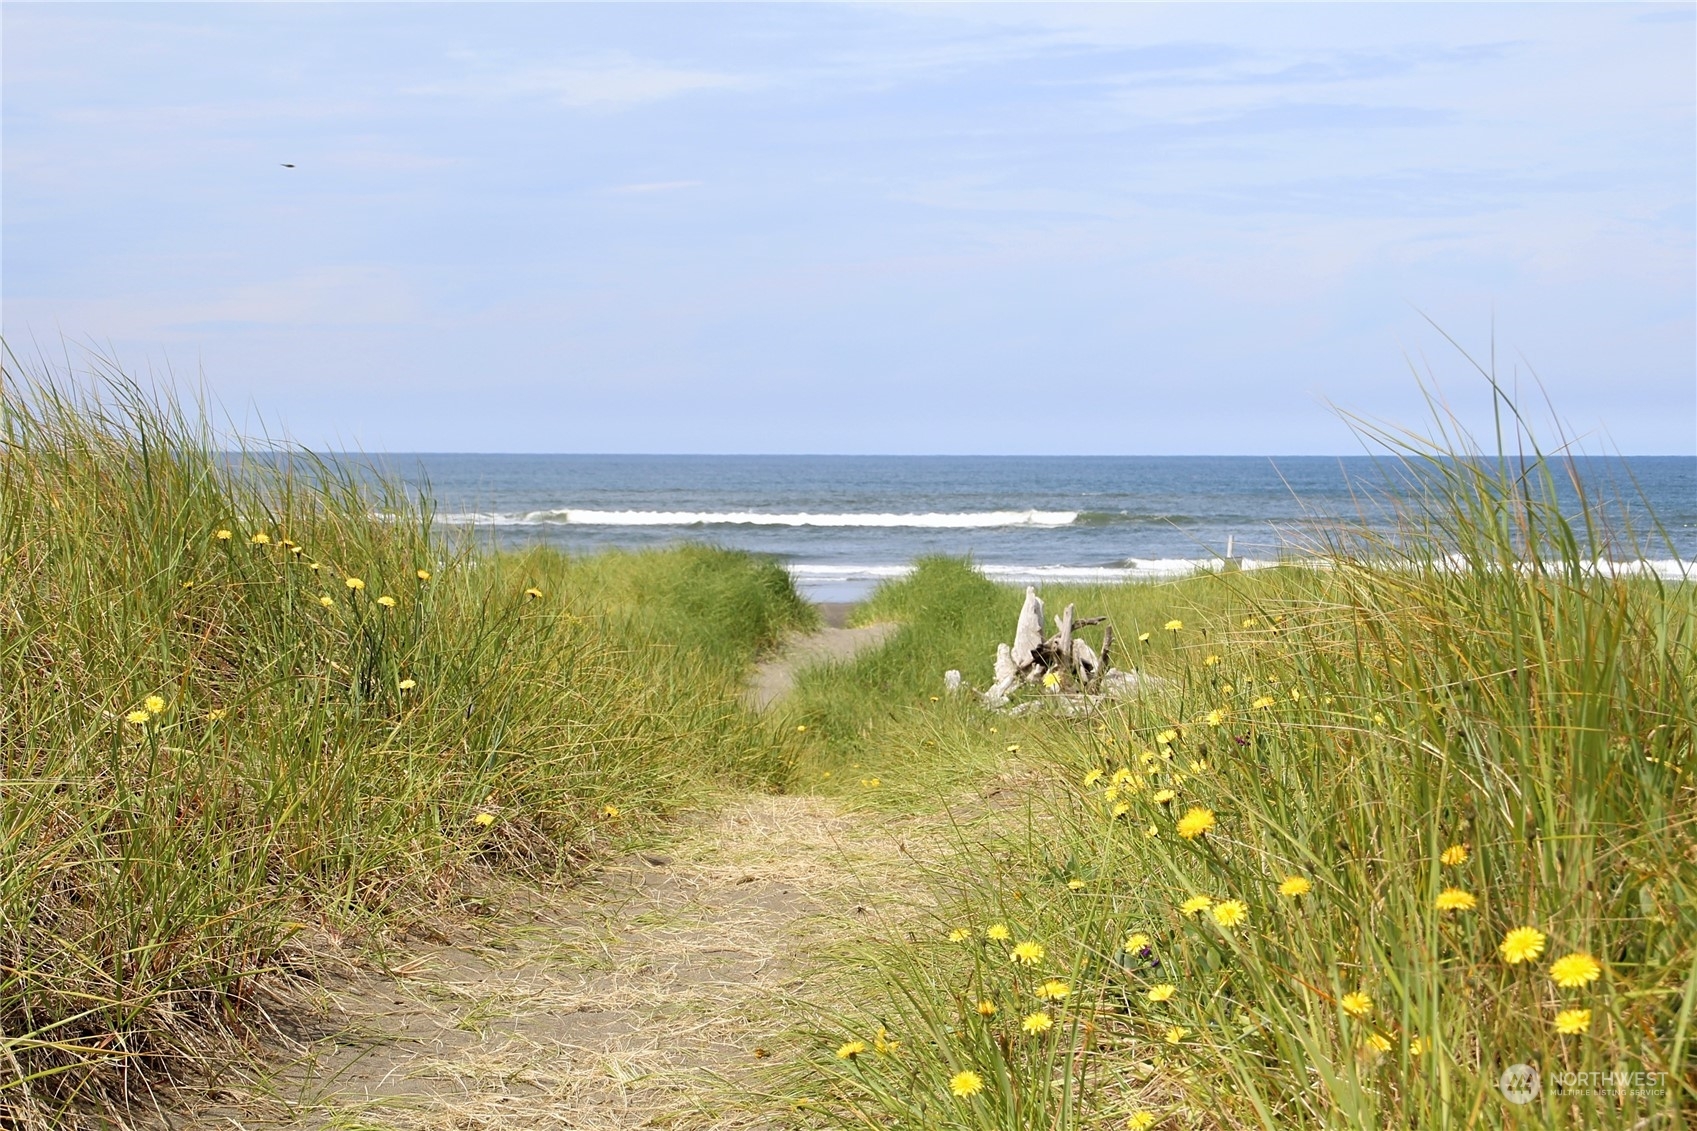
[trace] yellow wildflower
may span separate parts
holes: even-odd
[[[1041,681],[1045,689],[1052,690],[1058,687],[1060,683],[1060,677],[1058,673],[1051,671],[1044,674]]]
[[[151,714],[156,715],[162,713],[166,706],[166,701],[161,696],[155,695],[151,695],[144,700],[143,707]]]
[[[1435,901],[1435,908],[1441,911],[1471,911],[1476,907],[1477,901],[1475,896],[1465,890],[1457,888],[1449,888],[1439,893]]]
[[[1171,999],[1176,992],[1176,986],[1169,983],[1163,983],[1152,986],[1146,993],[1147,999],[1153,1002],[1165,1002]]]
[[[322,606],[328,608],[334,606],[335,602],[333,598],[328,595],[321,595],[318,600]]]
[[[1292,875],[1285,878],[1279,886],[1278,890],[1281,895],[1293,898],[1302,896],[1310,893],[1312,889],[1312,884],[1306,877]]]
[[[1005,924],[998,923],[992,925],[986,929],[986,937],[995,941],[1007,941],[1011,936],[1009,929]]]
[[[365,583],[361,578],[350,576],[344,579],[345,586],[350,590],[357,592],[362,591],[365,587]]]
[[[1550,977],[1562,988],[1578,988],[1597,980],[1601,973],[1601,966],[1593,956],[1583,952],[1575,952],[1556,959],[1550,969]]]
[[[135,710],[126,714],[125,718],[127,722],[133,725],[139,725],[144,724],[150,721],[152,717],[146,710]]]
[[[1447,866],[1458,866],[1466,862],[1469,857],[1469,850],[1465,845],[1456,844],[1448,847],[1440,854],[1440,862]]]
[[[1215,815],[1211,810],[1200,807],[1192,807],[1177,821],[1176,830],[1183,839],[1195,839],[1202,836],[1215,827],[1217,822]]]
[[[1117,803],[1113,806],[1112,813],[1113,817],[1119,817],[1124,815],[1129,812],[1131,807],[1128,803],[1122,801]]]
[[[949,1082],[949,1086],[953,1095],[958,1098],[969,1098],[982,1092],[984,1088],[984,1081],[978,1073],[970,1070],[964,1070],[952,1076]]]
[[[1189,1030],[1183,1027],[1177,1026],[1172,1026],[1167,1029],[1165,1035],[1166,1042],[1175,1045],[1181,1043],[1189,1034]]]
[[[977,1004],[976,1011],[980,1016],[988,1018],[995,1015],[997,1011],[997,1007],[994,1002],[987,999],[982,999]]]
[[[1409,1049],[1410,1054],[1414,1056],[1420,1056],[1428,1049],[1428,1043],[1424,1037],[1417,1036],[1410,1042]]]
[[[621,810],[616,806],[612,804],[605,804],[600,811],[601,815],[609,819],[618,818],[621,814]]]
[[[1243,901],[1234,899],[1222,902],[1212,908],[1211,915],[1219,926],[1226,928],[1230,928],[1240,924],[1248,918],[1248,907]]]
[[[1275,702],[1272,697],[1263,695],[1252,701],[1251,708],[1256,710],[1271,708]]]
[[[1257,622],[1254,617],[1243,619],[1241,627],[1245,629],[1256,627]]]
[[[495,815],[489,812],[480,812],[473,818],[474,823],[482,827],[487,827],[493,824],[496,819]]]
[[[1182,630],[1184,626],[1182,620],[1176,619],[1172,619],[1164,624],[1163,629],[1170,632],[1177,632]]]
[[[1157,803],[1163,805],[1168,804],[1176,798],[1176,792],[1171,789],[1163,789],[1156,792],[1152,795],[1152,800]]]
[[[1591,1023],[1592,1014],[1590,1009],[1569,1009],[1558,1012],[1555,1019],[1555,1026],[1559,1034],[1568,1035],[1578,1035],[1588,1031]]]
[[[225,529],[220,529],[215,532],[215,538],[220,541],[228,541],[232,539],[233,535],[232,531]]]
[[[1505,961],[1512,965],[1535,960],[1543,953],[1546,943],[1546,937],[1544,933],[1532,927],[1519,927],[1508,932],[1499,948],[1499,952]]]
[[[890,1037],[886,1029],[881,1027],[875,1036],[873,1044],[874,1051],[881,1055],[892,1055],[899,1051],[901,1042]]]
[[[1177,731],[1173,729],[1165,729],[1156,736],[1156,740],[1159,745],[1169,745],[1176,741],[1179,736]]]
[[[394,608],[397,603],[394,597],[387,595],[378,596],[376,603],[385,608]]]
[[[857,1040],[852,1040],[840,1046],[836,1053],[838,1059],[851,1059],[863,1053],[868,1049],[865,1042]]]
[[[399,681],[398,686],[401,691],[410,690],[416,687],[416,680],[409,678]]]
[[[1070,986],[1066,982],[1056,979],[1050,979],[1037,988],[1036,995],[1040,999],[1057,1001],[1066,998],[1070,993]]]
[[[1387,720],[1382,713],[1375,712],[1372,717],[1372,722],[1376,725],[1384,726]]]
[[[1359,1018],[1364,1018],[1371,1014],[1374,1008],[1374,1004],[1370,996],[1363,992],[1356,991],[1344,995],[1340,1000],[1340,1005],[1347,1013]]]
[[[1153,1114],[1145,1111],[1132,1113],[1128,1118],[1126,1124],[1127,1131],[1148,1131],[1155,1126],[1156,1118]]]
[[[1015,945],[1011,954],[1014,961],[1019,964],[1029,966],[1035,966],[1045,958],[1046,951],[1043,945],[1034,941],[1024,941]]]
[[[1206,717],[1207,724],[1212,727],[1219,727],[1224,721],[1226,716],[1224,711],[1218,708],[1209,711]]]
[[[876,788],[882,785],[880,777],[868,777],[860,780],[860,784],[864,787],[871,788]]]
[[[1374,1032],[1369,1034],[1366,1040],[1367,1045],[1375,1052],[1380,1054],[1388,1052],[1392,1046],[1392,1042],[1385,1034]]]
[[[1211,654],[1204,658],[1204,665],[1210,667],[1218,665],[1221,661],[1221,657],[1216,654]]]
[[[1137,952],[1148,946],[1150,940],[1146,934],[1139,932],[1127,933],[1122,949],[1128,952]]]
[[[1139,643],[1147,643],[1151,637],[1151,633],[1147,632],[1139,634],[1138,639]]]
[[[1210,896],[1198,894],[1183,902],[1179,909],[1182,914],[1188,916],[1194,916],[1206,910],[1212,905],[1213,901]]]
[[[1103,778],[1105,773],[1102,769],[1098,768],[1090,771],[1086,774],[1083,780],[1084,787],[1088,789],[1092,787]]]
[[[227,709],[221,708],[217,708],[207,712],[206,718],[210,721],[217,721],[223,719],[227,714]]]
[[[250,542],[255,545],[265,545],[269,544],[271,540],[268,535],[262,532],[257,532],[250,538]]]
[[[539,588],[531,587],[524,590],[524,596],[529,599],[538,599],[543,596],[543,592]]]
[[[1027,1034],[1035,1036],[1048,1032],[1053,1026],[1053,1019],[1050,1014],[1044,1011],[1038,1011],[1027,1015],[1021,1023],[1021,1027]]]
[[[970,928],[957,928],[950,931],[948,937],[948,941],[953,942],[960,942],[968,940],[973,936]]]
[[[1075,877],[1068,880],[1066,886],[1071,890],[1076,891],[1081,890],[1086,886],[1083,880]]]
[[[1112,786],[1124,786],[1134,781],[1137,776],[1129,768],[1121,767],[1115,771],[1111,781]]]

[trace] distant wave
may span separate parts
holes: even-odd
[[[893,513],[766,513],[762,512],[616,511],[571,508],[514,514],[463,512],[438,515],[436,519],[444,524],[498,526],[577,525],[614,526],[685,526],[740,525],[802,527],[966,528],[1023,527],[1063,527],[1078,520],[1079,512],[1039,510],[909,514]]]

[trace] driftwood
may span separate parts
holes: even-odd
[[[1164,682],[1135,672],[1112,669],[1108,662],[1114,639],[1113,629],[1105,616],[1080,618],[1070,603],[1054,618],[1056,633],[1046,639],[1042,636],[1043,604],[1034,587],[1028,587],[1015,629],[1013,645],[998,644],[993,685],[981,695],[988,706],[1003,708],[1021,684],[1039,684],[1054,708],[1070,713],[1089,709],[1103,696],[1121,696]],[[1103,625],[1100,653],[1076,634],[1079,628]],[[1041,700],[1023,703],[1016,709],[1020,714],[1040,707]]]

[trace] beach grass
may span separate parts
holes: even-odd
[[[1232,1128],[1685,1127],[1697,1105],[1691,1050],[1697,1006],[1697,602],[1691,585],[1598,570],[1597,559],[1628,556],[1608,502],[1559,493],[1565,468],[1511,422],[1509,453],[1480,452],[1452,429],[1433,442],[1380,433],[1391,461],[1381,500],[1400,516],[1389,535],[1341,526],[1307,567],[1209,574],[1170,584],[1046,591],[1047,607],[1110,617],[1126,663],[1164,682],[1084,715],[1008,715],[941,691],[945,667],[986,687],[995,640],[1009,640],[1021,594],[982,583],[964,562],[931,562],[878,594],[868,608],[906,621],[884,651],[805,682],[794,708],[820,726],[800,764],[804,784],[861,806],[947,812],[957,851],[932,877],[939,911],[893,935],[846,939],[832,960],[833,988],[806,1031],[814,1050],[807,1071],[785,1077],[800,1108],[822,1126]]]
[[[110,373],[90,386],[7,372],[0,432],[0,671],[0,1125],[49,1128],[153,1106],[156,1089],[229,1055],[287,1000],[289,979],[313,975],[316,953],[349,945],[374,957],[486,875],[556,876],[684,807],[706,805],[729,790],[774,788],[790,779],[794,743],[741,705],[742,684],[754,653],[817,619],[777,564],[703,547],[574,558],[543,550],[500,556],[436,536],[427,504],[342,462],[269,446],[232,452],[201,413]]]

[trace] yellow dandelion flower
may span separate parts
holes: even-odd
[[[1112,814],[1116,818],[1124,815],[1130,811],[1130,804],[1122,801],[1113,805]]]
[[[1011,753],[1018,753],[1020,749],[1019,744],[1016,743],[1010,744],[1006,747],[1006,752]]]
[[[1156,740],[1158,744],[1163,746],[1170,745],[1178,739],[1179,735],[1175,729],[1165,729],[1156,736]]]
[[[1216,654],[1210,654],[1204,658],[1204,665],[1210,667],[1218,665],[1221,661],[1221,657]]]
[[[997,923],[987,928],[985,933],[987,938],[996,941],[1006,941],[1012,937],[1009,929],[1005,924]]]
[[[1424,1037],[1417,1036],[1410,1042],[1409,1049],[1410,1054],[1414,1056],[1419,1056],[1424,1054],[1428,1047],[1428,1043]]]
[[[1565,1035],[1578,1035],[1587,1032],[1591,1026],[1592,1012],[1588,1009],[1567,1009],[1556,1013],[1555,1026],[1558,1033]]]
[[[1165,1039],[1167,1043],[1176,1045],[1182,1042],[1189,1034],[1189,1029],[1178,1026],[1172,1026],[1167,1029],[1165,1033]]]
[[[890,1037],[886,1029],[880,1028],[875,1036],[873,1043],[874,1051],[881,1055],[892,1055],[899,1051],[901,1042]]]
[[[1086,789],[1094,787],[1096,783],[1102,780],[1105,775],[1105,771],[1099,768],[1089,771],[1084,777],[1083,784]]]
[[[1083,880],[1075,877],[1068,880],[1066,886],[1071,890],[1075,891],[1082,890],[1086,885]]]
[[[1290,698],[1294,701],[1300,701],[1303,697],[1302,692],[1298,689],[1291,689]]]
[[[1011,957],[1016,963],[1027,966],[1035,966],[1044,959],[1046,951],[1043,945],[1034,941],[1022,941],[1014,946],[1011,953]]]
[[[1052,671],[1044,674],[1041,682],[1046,689],[1052,690],[1058,687],[1060,683],[1060,677],[1058,673]]]
[[[431,578],[431,574],[429,570],[421,568],[415,571],[415,577],[421,581],[426,581]]]
[[[1593,956],[1583,952],[1574,952],[1556,959],[1550,967],[1550,976],[1561,988],[1578,988],[1597,980],[1601,973],[1601,966]]]
[[[997,1011],[997,1007],[994,1002],[984,999],[977,1002],[976,1011],[980,1016],[988,1018],[995,1015]]]
[[[1263,695],[1252,701],[1251,705],[1252,709],[1262,710],[1273,707],[1275,702],[1272,697]]]
[[[186,590],[194,588],[195,582],[192,580],[187,580],[181,583],[181,588]]]
[[[1139,633],[1138,639],[1139,643],[1147,643],[1151,637],[1151,633],[1147,632]]]
[[[1149,938],[1146,934],[1139,932],[1131,932],[1126,935],[1123,945],[1123,949],[1128,952],[1138,952],[1149,945]]]
[[[409,678],[399,681],[398,686],[401,691],[410,690],[416,687],[416,680]]]
[[[871,788],[876,788],[881,786],[881,779],[878,777],[868,777],[860,780],[860,784],[864,787]]]
[[[207,711],[206,718],[210,721],[217,721],[226,717],[228,709],[218,708]]]
[[[1376,725],[1384,726],[1387,720],[1382,713],[1375,712],[1372,717],[1372,722]]]
[[[165,710],[166,702],[163,697],[156,695],[151,695],[144,700],[143,707],[151,714],[156,715],[161,713]]]
[[[1435,909],[1442,911],[1469,911],[1474,910],[1478,902],[1474,895],[1462,889],[1456,888],[1448,888],[1439,893],[1435,900]]]
[[[473,819],[474,823],[481,827],[487,827],[491,825],[495,822],[496,818],[494,814],[486,811],[477,813]]]
[[[1389,1037],[1381,1033],[1373,1032],[1366,1039],[1366,1043],[1369,1048],[1376,1053],[1382,1054],[1391,1050],[1392,1043]]]
[[[1208,768],[1207,762],[1203,760],[1193,760],[1189,765],[1190,772],[1199,774],[1205,772]]]
[[[1134,1112],[1128,1118],[1126,1124],[1127,1131],[1150,1131],[1156,1124],[1156,1116],[1146,1111]]]
[[[1152,1002],[1165,1002],[1171,999],[1176,992],[1176,986],[1169,983],[1162,983],[1152,986],[1146,993],[1147,999]]]
[[[840,1046],[836,1053],[837,1059],[852,1059],[864,1053],[867,1049],[867,1045],[864,1041],[856,1040],[851,1040]]]
[[[976,1072],[969,1070],[965,1070],[955,1074],[950,1078],[949,1087],[952,1094],[958,1098],[969,1098],[982,1092],[984,1088],[983,1078]]]
[[[1210,896],[1198,894],[1183,902],[1179,909],[1184,916],[1195,916],[1206,910],[1212,905],[1213,901]]]
[[[1115,772],[1111,780],[1111,784],[1117,787],[1126,785],[1134,780],[1136,776],[1133,771],[1126,767],[1120,767]]]
[[[1217,708],[1209,711],[1206,717],[1207,726],[1215,727],[1222,725],[1226,717],[1225,711]]]
[[[382,595],[377,598],[376,603],[381,606],[387,608],[393,608],[398,604],[394,597],[387,595]]]
[[[948,941],[956,943],[968,940],[972,937],[972,932],[970,928],[963,928],[957,927],[949,932]]]
[[[1285,878],[1280,884],[1278,890],[1281,895],[1294,898],[1309,894],[1312,890],[1312,884],[1306,877],[1292,875]]]
[[[1021,1027],[1027,1034],[1035,1036],[1048,1032],[1053,1026],[1053,1019],[1050,1014],[1044,1011],[1038,1011],[1027,1015],[1022,1021]]]
[[[349,590],[357,592],[362,591],[365,587],[365,583],[361,578],[350,576],[344,579],[344,584]]]
[[[524,590],[524,596],[529,599],[538,599],[543,596],[543,592],[539,588],[531,587]]]
[[[1536,960],[1544,951],[1547,939],[1544,933],[1532,927],[1520,927],[1509,931],[1500,945],[1499,953],[1508,964],[1513,965]]]
[[[215,532],[214,537],[220,541],[230,541],[233,537],[233,532],[228,529],[220,529]]]
[[[253,535],[250,539],[251,544],[258,545],[268,545],[271,541],[269,536],[261,531]]]
[[[318,562],[308,562],[308,569],[314,572],[318,572],[322,570],[322,564]]]
[[[335,603],[334,599],[328,595],[321,595],[318,600],[321,605],[326,608],[333,607]]]
[[[1350,1015],[1360,1018],[1364,1018],[1370,1015],[1375,1007],[1371,997],[1364,992],[1356,991],[1344,995],[1340,1000],[1341,1007]]]
[[[1184,626],[1182,620],[1177,619],[1173,619],[1166,622],[1163,627],[1164,631],[1177,632],[1182,630]]]
[[[1144,833],[1145,837],[1151,839],[1156,839],[1159,835],[1159,830],[1153,823],[1145,827]]]
[[[1224,683],[1220,689],[1221,693],[1225,695],[1230,695],[1234,694],[1236,689],[1232,683]]]
[[[797,733],[802,733],[806,732],[808,728],[805,724],[797,725],[795,729]]]
[[[1152,800],[1159,804],[1165,805],[1171,803],[1176,797],[1176,792],[1171,789],[1163,789],[1156,792],[1152,795]]]
[[[1223,928],[1231,928],[1244,922],[1248,916],[1248,907],[1243,901],[1234,899],[1222,902],[1212,908],[1211,914],[1216,923]]]
[[[133,725],[139,725],[148,723],[153,717],[147,710],[135,710],[126,714],[125,718],[127,722]]]
[[[1241,626],[1243,629],[1248,629],[1256,627],[1257,621],[1254,617],[1243,619]]]
[[[1036,989],[1036,995],[1039,999],[1059,1001],[1070,995],[1070,987],[1067,982],[1056,979],[1049,979]]]
[[[1448,866],[1458,866],[1466,862],[1469,857],[1469,850],[1465,845],[1457,844],[1448,847],[1441,853],[1439,859],[1442,864]]]
[[[1177,822],[1176,831],[1183,839],[1197,839],[1216,827],[1216,816],[1211,810],[1200,807],[1192,807]]]
[[[621,815],[621,810],[616,805],[610,804],[606,804],[601,808],[600,813],[603,817],[610,819],[616,818]]]

